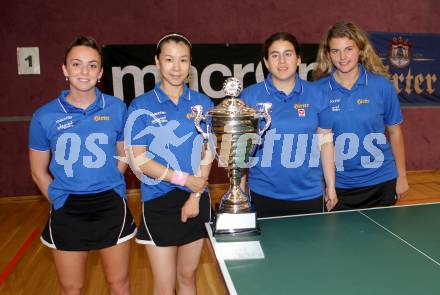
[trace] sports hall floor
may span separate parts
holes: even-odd
[[[42,196],[25,196],[23,197],[0,197],[0,295],[43,294],[59,294],[56,272],[49,249],[41,244],[39,235],[45,224],[48,214],[49,205]],[[398,205],[422,203],[440,202],[440,169],[430,171],[419,171],[409,172],[408,176],[411,189],[405,197],[398,201]],[[226,293],[224,285],[211,249],[207,241],[205,241],[201,261],[197,275],[197,282],[198,294],[218,295]],[[130,278],[132,294],[151,294],[152,277],[147,258],[144,248],[132,241],[132,246],[130,270]],[[107,289],[97,253],[92,251],[89,256],[85,294],[92,295],[108,294]],[[139,190],[131,190],[128,192],[129,198],[129,205],[137,223],[140,215]],[[213,204],[219,201],[221,194],[227,189],[226,185],[210,185]]]

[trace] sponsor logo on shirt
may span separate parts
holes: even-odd
[[[60,119],[56,120],[56,124],[58,124],[65,121],[70,120],[73,118],[71,115],[69,115],[65,117]]]
[[[151,115],[153,118],[154,119],[150,122],[153,124],[158,124],[167,123],[168,121],[166,117],[166,112],[162,111],[158,111],[160,112],[152,113]]]
[[[101,121],[108,121],[110,120],[110,116],[100,116],[96,115],[95,114],[94,119],[96,122]]]
[[[310,104],[294,104],[294,108],[297,109],[302,109],[309,108],[310,106]]]
[[[186,116],[187,119],[193,119],[194,117],[193,113],[187,113]]]
[[[341,99],[339,98],[333,98],[335,99],[330,99],[331,109],[332,112],[339,112],[341,111],[340,106]]]
[[[71,128],[75,125],[73,125],[73,121],[70,121],[62,124],[60,124],[57,126],[57,130],[64,130],[70,128]]]
[[[369,99],[357,99],[357,101],[356,101],[358,105],[367,104],[369,104],[370,100],[369,102]]]
[[[341,111],[339,103],[338,105],[332,106],[331,109],[332,112],[337,112]]]

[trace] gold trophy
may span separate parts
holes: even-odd
[[[259,233],[255,210],[250,201],[249,195],[240,189],[240,182],[244,168],[248,167],[250,158],[265,131],[269,128],[271,121],[270,111],[271,103],[261,103],[259,110],[250,107],[237,97],[241,91],[241,86],[239,80],[232,77],[224,82],[223,89],[227,97],[221,103],[204,114],[202,106],[198,105],[192,107],[196,129],[200,132],[205,140],[210,144],[211,150],[215,150],[219,165],[227,169],[229,180],[229,189],[223,196],[216,217],[214,227],[214,234],[224,234]],[[204,120],[206,124],[206,133],[202,128],[200,124]],[[264,128],[259,128],[260,122],[265,122]]]

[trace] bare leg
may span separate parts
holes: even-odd
[[[195,276],[199,263],[204,239],[200,239],[193,242],[186,244],[182,246],[178,247],[177,266],[178,295],[196,295],[196,285]]]
[[[147,245],[146,248],[149,260],[153,275],[154,286],[153,295],[175,295],[176,277],[176,267],[177,247],[160,247],[149,245]]]
[[[84,286],[86,268],[86,264],[88,252],[86,251],[67,251],[57,250],[53,249],[52,252],[54,258],[55,264],[57,271],[60,284],[61,294],[64,295],[78,295],[82,294]]]
[[[102,262],[104,273],[108,284],[110,288],[111,295],[130,295],[129,278],[128,274],[129,272],[129,263],[130,245],[130,241],[126,241],[126,242],[110,247],[99,250]]]

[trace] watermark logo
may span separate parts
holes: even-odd
[[[108,144],[108,136],[104,133],[92,133],[86,137],[83,143],[79,134],[66,132],[60,135],[57,140],[54,155],[56,163],[62,166],[67,177],[74,177],[74,171],[73,167],[80,159],[80,152],[83,145],[90,154],[82,157],[82,164],[84,168],[97,169],[103,167],[107,161],[107,156],[103,149],[99,145]]]
[[[129,164],[131,169],[142,182],[149,185],[154,185],[160,183],[164,178],[167,171],[162,175],[156,179],[151,178],[147,176],[141,171],[140,167],[148,162],[158,157],[164,160],[166,167],[177,171],[181,171],[179,162],[171,147],[179,147],[189,139],[193,134],[193,132],[189,132],[180,137],[176,135],[175,130],[180,126],[180,122],[173,120],[169,121],[162,119],[164,114],[153,113],[145,109],[139,109],[132,112],[129,116],[125,125],[124,132],[125,144],[128,154],[128,158],[123,159],[119,159]],[[142,121],[141,116],[147,116],[152,123],[157,123],[159,126],[150,125],[145,127],[135,135],[133,137],[133,132],[141,127]],[[149,143],[145,153],[134,155],[133,146],[146,146],[146,139],[142,139],[149,136]],[[162,116],[160,119],[158,115]]]
[[[203,138],[186,126],[175,120],[171,120],[165,123],[158,120],[156,114],[144,109],[139,109],[134,111],[129,115],[124,128],[124,142],[126,149],[127,157],[114,156],[117,160],[127,163],[139,180],[148,185],[155,185],[163,181],[167,171],[158,177],[152,178],[145,175],[139,167],[153,160],[159,160],[167,168],[182,172],[181,161],[190,159],[192,174],[196,174],[202,161]],[[328,143],[333,144],[333,134],[293,134],[277,133],[276,127],[267,131],[262,139],[256,134],[243,134],[236,140],[221,138],[219,142],[213,133],[209,137],[209,147],[215,152],[217,143],[221,143],[218,156],[219,164],[228,162],[231,156],[238,160],[239,168],[251,168],[258,165],[262,168],[271,167],[282,167],[290,169],[302,167],[316,168],[320,166],[322,145]],[[66,132],[61,134],[57,140],[54,156],[56,163],[62,166],[67,177],[74,177],[75,172],[74,165],[80,164],[84,168],[96,169],[104,167],[108,157],[102,146],[109,144],[109,137],[104,133],[91,133],[84,139],[75,133]],[[357,166],[367,169],[373,169],[381,167],[385,159],[383,147],[388,143],[384,133],[371,133],[362,138],[353,133],[343,133],[334,138],[335,171],[344,171],[344,164],[357,162]],[[246,157],[244,151],[248,149],[249,144],[254,145],[261,141],[264,143],[258,147],[258,152]],[[175,149],[185,144],[186,154],[175,154]],[[135,154],[136,146],[145,146],[146,148]],[[159,126],[151,125],[152,121],[159,122]],[[82,148],[86,149],[87,153],[80,153]],[[306,110],[298,107],[298,113]],[[359,100],[359,103],[369,103],[364,100]],[[67,119],[59,123],[66,124]]]

